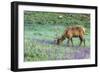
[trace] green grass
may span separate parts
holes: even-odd
[[[90,54],[90,14],[83,14],[67,13],[58,13],[42,12],[37,12],[25,11],[24,14],[24,61],[39,61],[56,60],[63,60],[67,59],[65,60],[76,59],[82,59],[89,58]],[[73,38],[74,46],[75,47],[68,47],[67,44],[67,39],[63,41],[60,45],[55,45],[54,41],[63,34],[65,28],[70,26],[73,25],[80,25],[85,27],[86,29],[85,40],[86,38],[86,45],[87,46],[83,47],[83,43],[81,47],[78,47],[79,43],[80,42],[78,38]],[[62,18],[61,18],[58,16],[62,16]]]
[[[58,60],[69,59],[73,59],[73,55],[70,55],[81,49],[78,48],[70,47],[67,46],[67,39],[59,45],[52,44],[48,43],[44,43],[43,40],[47,40],[53,42],[58,35],[60,37],[62,33],[64,30],[65,26],[55,26],[56,27],[60,27],[58,28],[59,30],[60,31],[55,31],[55,29],[54,26],[49,26],[50,25],[42,26],[38,25],[32,29],[31,30],[26,27],[25,30],[25,35],[24,33],[25,37],[24,46],[25,44],[24,49],[25,47],[24,52],[24,60],[27,61],[37,61],[52,60]],[[86,43],[86,47],[89,47],[90,45],[90,37],[89,39],[90,35],[88,33],[86,36],[85,34]],[[78,46],[80,41],[79,40],[78,38],[73,38],[74,46]],[[66,55],[68,56],[63,56]]]

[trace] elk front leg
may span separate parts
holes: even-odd
[[[68,46],[70,46],[70,44],[71,38],[69,38],[67,42]]]
[[[70,39],[68,39],[67,44],[68,48],[69,47],[69,43]]]

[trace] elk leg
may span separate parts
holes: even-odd
[[[70,44],[71,38],[69,38],[67,42],[68,46],[70,46]]]
[[[85,38],[84,40],[84,47],[85,45]]]
[[[71,40],[72,46],[74,46],[73,43],[72,37]]]
[[[79,46],[81,46],[83,39],[84,38],[80,37],[80,42]]]
[[[85,38],[81,37],[80,38],[80,45],[79,45],[80,47],[83,41],[84,45],[85,47]]]
[[[68,47],[69,45],[69,40],[68,38],[67,45]]]

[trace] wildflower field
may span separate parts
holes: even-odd
[[[90,14],[83,14],[67,13],[61,13],[45,12],[36,12],[28,11],[24,11],[24,61],[39,61],[56,60],[64,60],[81,59],[86,59],[90,58]],[[82,46],[79,46],[80,41],[79,38],[73,38],[73,40],[74,46],[72,46],[68,47],[67,44],[67,37],[60,45],[56,45],[55,40],[63,34],[65,28],[70,26],[74,26],[72,25],[80,25],[86,28],[86,34],[84,36],[86,41],[86,45],[85,47],[82,43]]]

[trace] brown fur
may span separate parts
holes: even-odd
[[[70,40],[73,46],[73,42],[72,38],[74,37],[78,37],[80,40],[80,45],[81,45],[83,41],[84,43],[84,47],[85,45],[85,41],[84,36],[85,32],[85,28],[81,26],[73,26],[66,28],[63,35],[59,38],[57,39],[57,43],[58,45],[67,38],[68,39],[67,44],[69,45]]]

